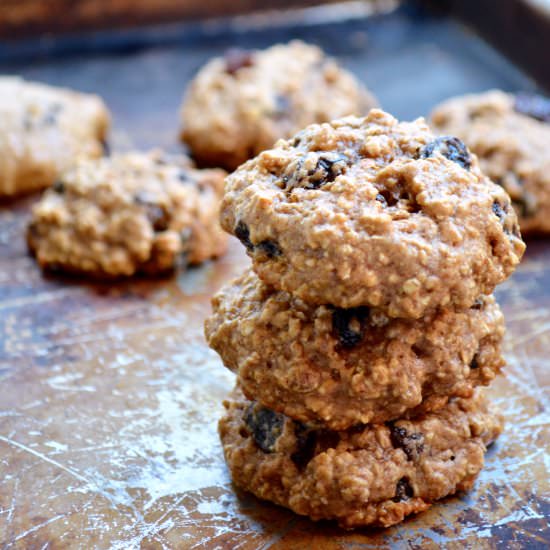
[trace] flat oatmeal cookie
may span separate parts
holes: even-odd
[[[482,170],[496,183],[502,186],[510,195],[519,220],[522,233],[550,233],[550,100],[540,97],[521,94],[517,96],[494,90],[485,93],[454,98],[444,102],[434,110],[431,116],[432,121],[437,130],[459,136],[478,157]]]
[[[97,96],[25,81],[16,77],[0,77],[0,118],[2,122],[0,129],[0,196],[12,196],[48,187],[58,179],[61,173],[73,165],[77,157],[94,158],[103,155],[105,139],[109,125],[109,114],[102,100]]]
[[[456,398],[438,412],[430,413],[413,420],[400,420],[393,423],[368,425],[341,432],[311,428],[245,399],[238,392],[225,405],[227,412],[220,422],[219,429],[225,456],[235,484],[259,497],[289,508],[298,514],[309,516],[312,520],[335,519],[344,528],[372,525],[390,526],[403,520],[407,515],[423,511],[436,501],[453,493],[470,489],[483,465],[486,448],[502,431],[502,418],[489,409],[481,394],[477,393],[470,399]]]
[[[419,318],[439,307],[469,308],[481,294],[488,294],[513,272],[524,251],[515,213],[506,192],[483,175],[475,158],[458,138],[436,137],[422,120],[401,123],[385,112],[373,108],[366,118],[349,117],[326,124],[310,126],[288,141],[280,140],[274,149],[262,153],[227,177],[221,212],[222,227],[241,239],[252,259],[254,269],[266,283],[313,304],[332,304],[341,308],[368,306],[379,308],[391,317]]]
[[[42,267],[106,278],[133,275],[137,273],[157,274],[169,271],[182,263],[195,264],[224,253],[226,246],[226,237],[219,226],[219,200],[222,193],[224,172],[220,170],[196,170],[188,159],[181,157],[167,157],[158,151],[147,153],[127,153],[97,160],[82,160],[48,191],[34,208],[27,235],[28,244]]]
[[[254,398],[265,406],[303,422],[318,422],[333,430],[346,429],[355,424],[388,421],[406,414],[410,416],[442,407],[450,396],[470,397],[476,385],[488,385],[504,365],[500,349],[504,328],[503,316],[493,296],[481,296],[471,309],[461,311],[443,310],[419,320],[390,319],[380,312],[364,307],[345,310],[327,306],[311,306],[283,291],[277,291],[263,284],[252,271],[248,271],[221,291],[213,298],[213,314],[206,322],[206,337],[210,346],[219,353],[227,367],[238,374],[240,386],[249,398]]]
[[[215,58],[202,69],[191,84],[185,96],[181,111],[183,126],[182,138],[187,142],[196,160],[206,165],[221,166],[232,170],[249,158],[270,147],[281,137],[290,137],[303,127],[315,122],[323,122],[350,114],[363,115],[376,104],[375,100],[350,73],[341,68],[318,48],[299,41],[293,41],[285,45],[276,45],[264,51],[229,50],[223,58]]]

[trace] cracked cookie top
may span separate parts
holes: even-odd
[[[221,215],[222,228],[238,237],[247,249],[256,272],[267,283],[313,304],[331,304],[343,308],[369,306],[381,309],[391,317],[418,318],[439,307],[469,308],[480,294],[488,294],[514,271],[524,251],[516,216],[507,193],[483,174],[474,155],[454,136],[435,136],[422,119],[411,122],[400,122],[385,112],[374,109],[365,118],[349,117],[328,123],[311,125],[289,140],[280,140],[273,149],[263,152],[227,177]]]

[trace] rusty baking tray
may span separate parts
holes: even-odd
[[[202,323],[209,310],[209,296],[249,262],[237,241],[223,259],[166,279],[131,281],[110,285],[43,276],[27,253],[22,235],[34,197],[0,204],[0,549],[125,548],[275,548],[294,549],[455,548],[540,549],[549,547],[550,488],[547,461],[549,437],[550,242],[532,240],[520,269],[497,293],[508,320],[506,343],[507,373],[488,392],[507,414],[507,431],[488,452],[486,466],[472,492],[446,499],[429,511],[387,530],[341,531],[329,522],[315,523],[233,489],[224,463],[216,431],[222,400],[233,384],[233,377],[204,343]],[[536,83],[449,15],[436,16],[409,6],[383,15],[364,17],[357,4],[337,21],[297,19],[266,27],[260,18],[243,18],[224,25],[174,25],[160,29],[86,35],[51,42],[38,40],[0,45],[0,73],[17,73],[29,78],[101,94],[114,114],[113,149],[160,147],[179,150],[177,108],[185,85],[203,62],[230,46],[261,47],[298,37],[321,45],[371,87],[386,109],[407,120],[427,113],[435,103],[451,95],[497,87],[512,90],[536,90]]]

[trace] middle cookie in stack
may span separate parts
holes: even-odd
[[[316,519],[332,517],[347,527],[376,523],[387,526],[449,494],[470,487],[482,467],[485,448],[501,431],[501,423],[475,388],[489,383],[503,366],[500,348],[504,328],[502,315],[490,292],[513,271],[525,249],[508,195],[480,172],[476,159],[457,138],[434,136],[422,120],[402,124],[382,111],[373,110],[363,119],[353,117],[307,128],[290,141],[281,141],[227,177],[221,224],[246,246],[254,266],[213,298],[214,315],[206,322],[206,338],[230,369],[238,373],[238,387],[220,429],[225,455],[236,483],[258,495]]]
[[[206,324],[210,346],[221,355],[226,366],[238,374],[240,387],[249,398],[299,421],[321,424],[333,430],[344,430],[356,424],[377,423],[439,409],[452,396],[470,397],[475,386],[488,384],[504,364],[500,350],[504,327],[503,316],[493,297],[482,296],[471,308],[459,311],[442,310],[418,320],[391,319],[379,311],[363,307],[345,310],[327,306],[312,306],[284,291],[277,291],[266,285],[250,269],[213,299],[214,314]]]

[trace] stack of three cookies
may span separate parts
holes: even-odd
[[[206,338],[230,369],[238,373],[238,384],[219,427],[225,454],[235,483],[259,496],[315,519],[336,519],[344,528],[373,524],[388,526],[429,507],[435,500],[471,486],[482,467],[485,449],[502,430],[500,417],[492,411],[476,387],[488,384],[503,367],[500,346],[504,330],[503,317],[491,293],[495,286],[511,274],[525,249],[508,195],[480,172],[476,159],[457,138],[434,136],[422,120],[402,124],[382,111],[372,110],[366,118],[349,118],[310,127],[251,160],[227,178],[222,210],[222,226],[241,240],[253,261],[253,267],[213,298],[214,315],[206,322]]]

